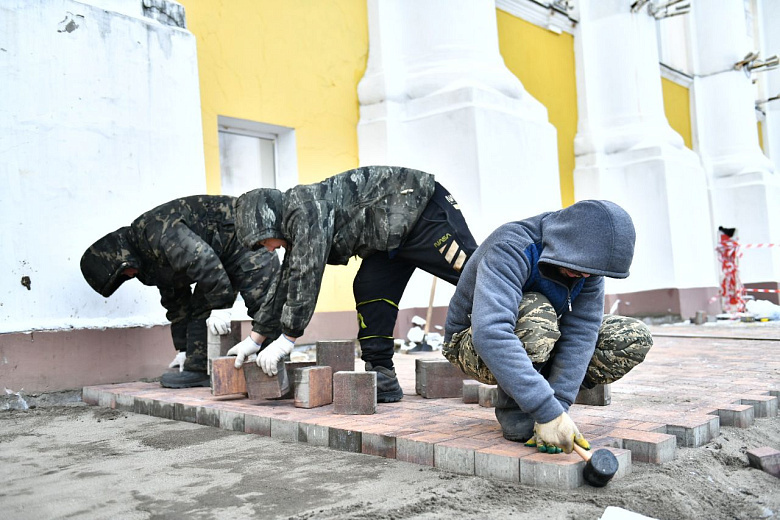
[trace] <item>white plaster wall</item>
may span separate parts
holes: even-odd
[[[763,43],[762,58],[766,58],[773,55],[780,55],[780,9],[780,3],[776,0],[763,0],[760,4]],[[780,99],[761,105],[767,114],[763,129],[764,147],[765,152],[773,162],[777,173],[780,163]],[[780,67],[760,74],[763,81],[763,100],[780,95]]]
[[[190,32],[132,14],[131,1],[123,14],[104,10],[106,1],[97,6],[66,0],[3,0],[0,9],[0,168],[0,333],[32,330],[150,325],[166,322],[156,289],[144,287],[136,281],[126,283],[109,299],[102,298],[85,283],[79,268],[80,256],[95,239],[133,220],[140,213],[174,197],[206,192],[195,40]],[[23,275],[32,279],[29,291],[20,283]]]
[[[361,112],[358,135],[361,164],[398,164],[431,172],[455,197],[478,244],[497,227],[505,222],[560,208],[561,201],[555,128],[549,122],[546,108],[526,92],[521,83],[505,65],[499,51],[495,3],[491,0],[369,0],[369,54],[366,72],[358,87]],[[428,306],[432,280],[430,275],[417,271],[409,283],[400,304],[401,308]],[[434,306],[447,306],[454,287],[440,280],[436,287]]]

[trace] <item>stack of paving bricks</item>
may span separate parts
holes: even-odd
[[[131,383],[84,387],[83,400],[90,404],[320,446],[396,459],[435,467],[452,472],[501,479],[529,485],[569,489],[581,486],[584,463],[576,454],[550,456],[504,439],[486,396],[480,407],[479,392],[488,395],[491,389],[449,371],[438,352],[396,357],[396,369],[406,394],[401,402],[380,404],[371,415],[336,414],[334,403],[312,408],[299,408],[293,399],[253,400],[242,395],[214,396],[208,388],[164,389],[157,383]],[[736,346],[687,345],[685,354],[674,340],[657,341],[646,362],[612,385],[610,406],[574,404],[569,413],[595,448],[611,449],[621,463],[616,479],[630,472],[632,461],[661,463],[674,459],[677,446],[694,447],[704,445],[719,434],[720,424],[748,427],[756,417],[777,416],[780,387],[766,375],[774,373],[779,362],[760,360],[761,349],[751,352],[744,343]],[[628,394],[647,396],[642,408],[625,406],[620,396]],[[333,374],[354,371],[354,357],[348,370],[333,370]],[[726,372],[720,363],[731,362]],[[455,379],[460,390],[454,392]]]

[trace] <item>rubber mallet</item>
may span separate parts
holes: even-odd
[[[614,454],[610,451],[606,449],[596,450],[592,452],[584,449],[575,443],[573,447],[575,452],[587,463],[583,472],[583,477],[586,482],[592,486],[597,487],[604,487],[614,476],[619,468],[619,464]]]

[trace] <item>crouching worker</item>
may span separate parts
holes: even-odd
[[[353,282],[359,326],[358,337],[366,369],[377,373],[377,402],[393,402],[402,399],[403,393],[396,376],[393,363],[394,345],[393,331],[397,318],[399,301],[414,270],[420,268],[453,284],[457,283],[461,270],[477,246],[453,197],[428,173],[402,167],[369,166],[346,171],[311,185],[300,185],[283,192],[273,189],[257,189],[244,194],[237,201],[237,233],[245,247],[286,248],[282,273],[272,289],[273,299],[260,320],[263,326],[253,329],[251,336],[229,351],[228,355],[237,355],[237,367],[247,356],[259,352],[256,363],[269,375],[275,375],[277,363],[290,352],[296,339],[301,336],[312,318],[326,264],[346,265],[350,257],[357,255],[363,259]],[[275,340],[261,351],[261,343],[268,338]]]
[[[653,341],[646,326],[640,320],[610,315],[604,317],[604,277],[627,278],[633,256],[636,233],[631,218],[621,207],[609,201],[585,200],[559,211],[544,213],[519,222],[510,222],[496,229],[477,250],[463,272],[448,310],[445,332],[444,356],[471,377],[484,383],[499,385],[495,412],[506,439],[538,446],[541,451],[570,453],[575,442],[588,450],[589,444],[567,413],[582,385],[587,388],[616,381],[643,360]]]
[[[278,256],[265,250],[253,251],[243,247],[237,239],[234,220],[235,197],[201,195],[177,199],[161,205],[143,214],[127,226],[107,234],[87,249],[81,259],[81,270],[85,279],[94,290],[105,297],[110,297],[127,279],[136,278],[145,285],[156,286],[161,293],[161,303],[167,311],[166,316],[170,322],[174,348],[179,351],[170,366],[180,365],[180,371],[163,373],[160,385],[171,388],[209,386],[210,382],[207,372],[207,326],[220,333],[225,327],[224,323],[206,324],[212,309],[230,308],[240,292],[251,316],[255,317],[268,294],[267,288],[281,270]]]

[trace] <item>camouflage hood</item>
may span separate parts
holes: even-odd
[[[276,189],[255,189],[240,196],[236,202],[236,233],[242,245],[251,249],[257,249],[260,241],[269,238],[284,238],[282,222],[283,216],[283,199],[282,192]]]
[[[635,229],[631,218],[628,213],[615,203],[603,200],[585,200],[561,210],[547,214],[542,220],[543,251],[538,262],[567,268],[591,274],[621,279],[629,276],[629,269],[633,259],[635,240]]]
[[[81,270],[85,279],[94,290],[105,297],[111,296],[123,282],[131,278],[122,273],[127,268],[140,269],[141,263],[129,240],[130,227],[122,227],[115,231],[107,234],[90,246],[82,256],[80,264]]]

